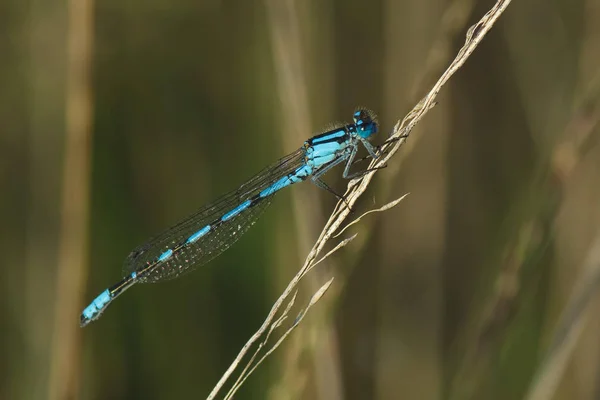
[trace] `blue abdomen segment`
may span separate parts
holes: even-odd
[[[188,238],[186,242],[188,244],[194,243],[195,242],[203,236],[207,234],[210,230],[210,225],[208,225],[206,226]]]
[[[83,327],[93,320],[99,317],[99,316],[112,300],[109,289],[107,289],[99,295],[93,300],[91,304],[84,309],[82,313],[80,322]]]
[[[249,199],[241,204],[237,207],[225,214],[221,219],[223,222],[228,220],[239,214],[250,206],[251,202]]]
[[[272,195],[278,191],[292,184],[302,181],[312,174],[313,168],[308,165],[303,165],[295,170],[294,172],[286,176],[281,178],[273,184],[264,190],[259,193],[259,197],[264,198],[268,197]]]
[[[80,317],[80,324],[82,327],[94,320],[97,319],[113,300],[138,281],[138,276],[137,272],[133,272],[116,284],[104,291],[93,300],[91,304],[84,309]]]
[[[162,262],[166,260],[172,256],[173,252],[173,250],[172,249],[168,249],[159,256],[158,261],[158,262]]]

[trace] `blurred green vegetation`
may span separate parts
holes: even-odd
[[[75,80],[68,47],[80,37],[69,18],[76,14],[78,2],[3,0],[0,4],[0,249],[3,255],[0,271],[0,399],[176,399],[205,397],[267,314],[273,302],[301,264],[336,200],[307,183],[280,193],[260,221],[234,247],[209,264],[180,279],[158,285],[139,285],[118,299],[100,320],[81,330],[75,312],[65,326],[56,310],[65,302],[79,311],[106,287],[121,279],[121,264],[131,249],[240,183],[333,121],[349,120],[355,106],[367,106],[380,114],[381,140],[430,87],[461,47],[465,33],[495,2],[466,0],[230,1],[106,1],[93,3],[91,20],[79,27],[91,33],[89,80]],[[247,382],[236,398],[377,399],[520,399],[530,393],[566,304],[582,273],[600,224],[600,155],[598,123],[600,116],[600,8],[596,0],[515,1],[440,96],[439,102],[385,171],[380,172],[359,206],[359,212],[411,192],[395,209],[369,217],[354,228],[363,244],[351,244],[322,266],[304,286],[304,300],[333,274],[334,287],[281,348]],[[91,168],[80,187],[90,209],[74,219],[89,234],[74,248],[64,245],[65,195],[69,147],[68,101],[72,81],[89,87],[91,128],[81,133],[91,152],[80,161]],[[600,324],[587,321],[563,366],[552,399],[594,399],[600,392]],[[66,271],[74,277],[68,293],[61,291],[60,252],[83,252],[85,260]],[[345,185],[337,169],[326,180],[340,192]],[[587,312],[600,311],[596,300]],[[54,364],[63,355],[67,364]]]

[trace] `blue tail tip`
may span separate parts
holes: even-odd
[[[107,289],[94,299],[93,302],[84,309],[80,317],[80,326],[83,327],[99,317],[103,311],[111,301],[110,291]]]

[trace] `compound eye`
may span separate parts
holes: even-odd
[[[363,118],[364,120],[364,114],[363,110],[358,110],[354,113],[353,117],[355,124],[360,126],[360,125],[364,124]]]
[[[367,125],[372,122],[372,119],[370,115],[366,110],[362,109],[355,111],[353,118],[355,122],[355,124],[359,127],[363,127],[362,129],[364,130],[364,126]]]

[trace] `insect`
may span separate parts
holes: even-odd
[[[326,172],[337,165],[345,163],[343,178],[351,179],[364,173],[364,171],[351,175],[350,170],[361,144],[372,158],[378,158],[377,149],[368,140],[379,131],[375,115],[367,109],[358,109],[353,115],[353,123],[342,125],[310,138],[297,150],[275,162],[252,177],[238,188],[205,206],[164,232],[132,251],[125,261],[123,279],[100,294],[81,312],[80,323],[82,327],[99,318],[111,302],[136,283],[158,282],[174,278],[186,272],[205,264],[222,253],[240,238],[256,221],[278,191],[286,187],[309,178],[316,185],[335,194],[321,179]]]

